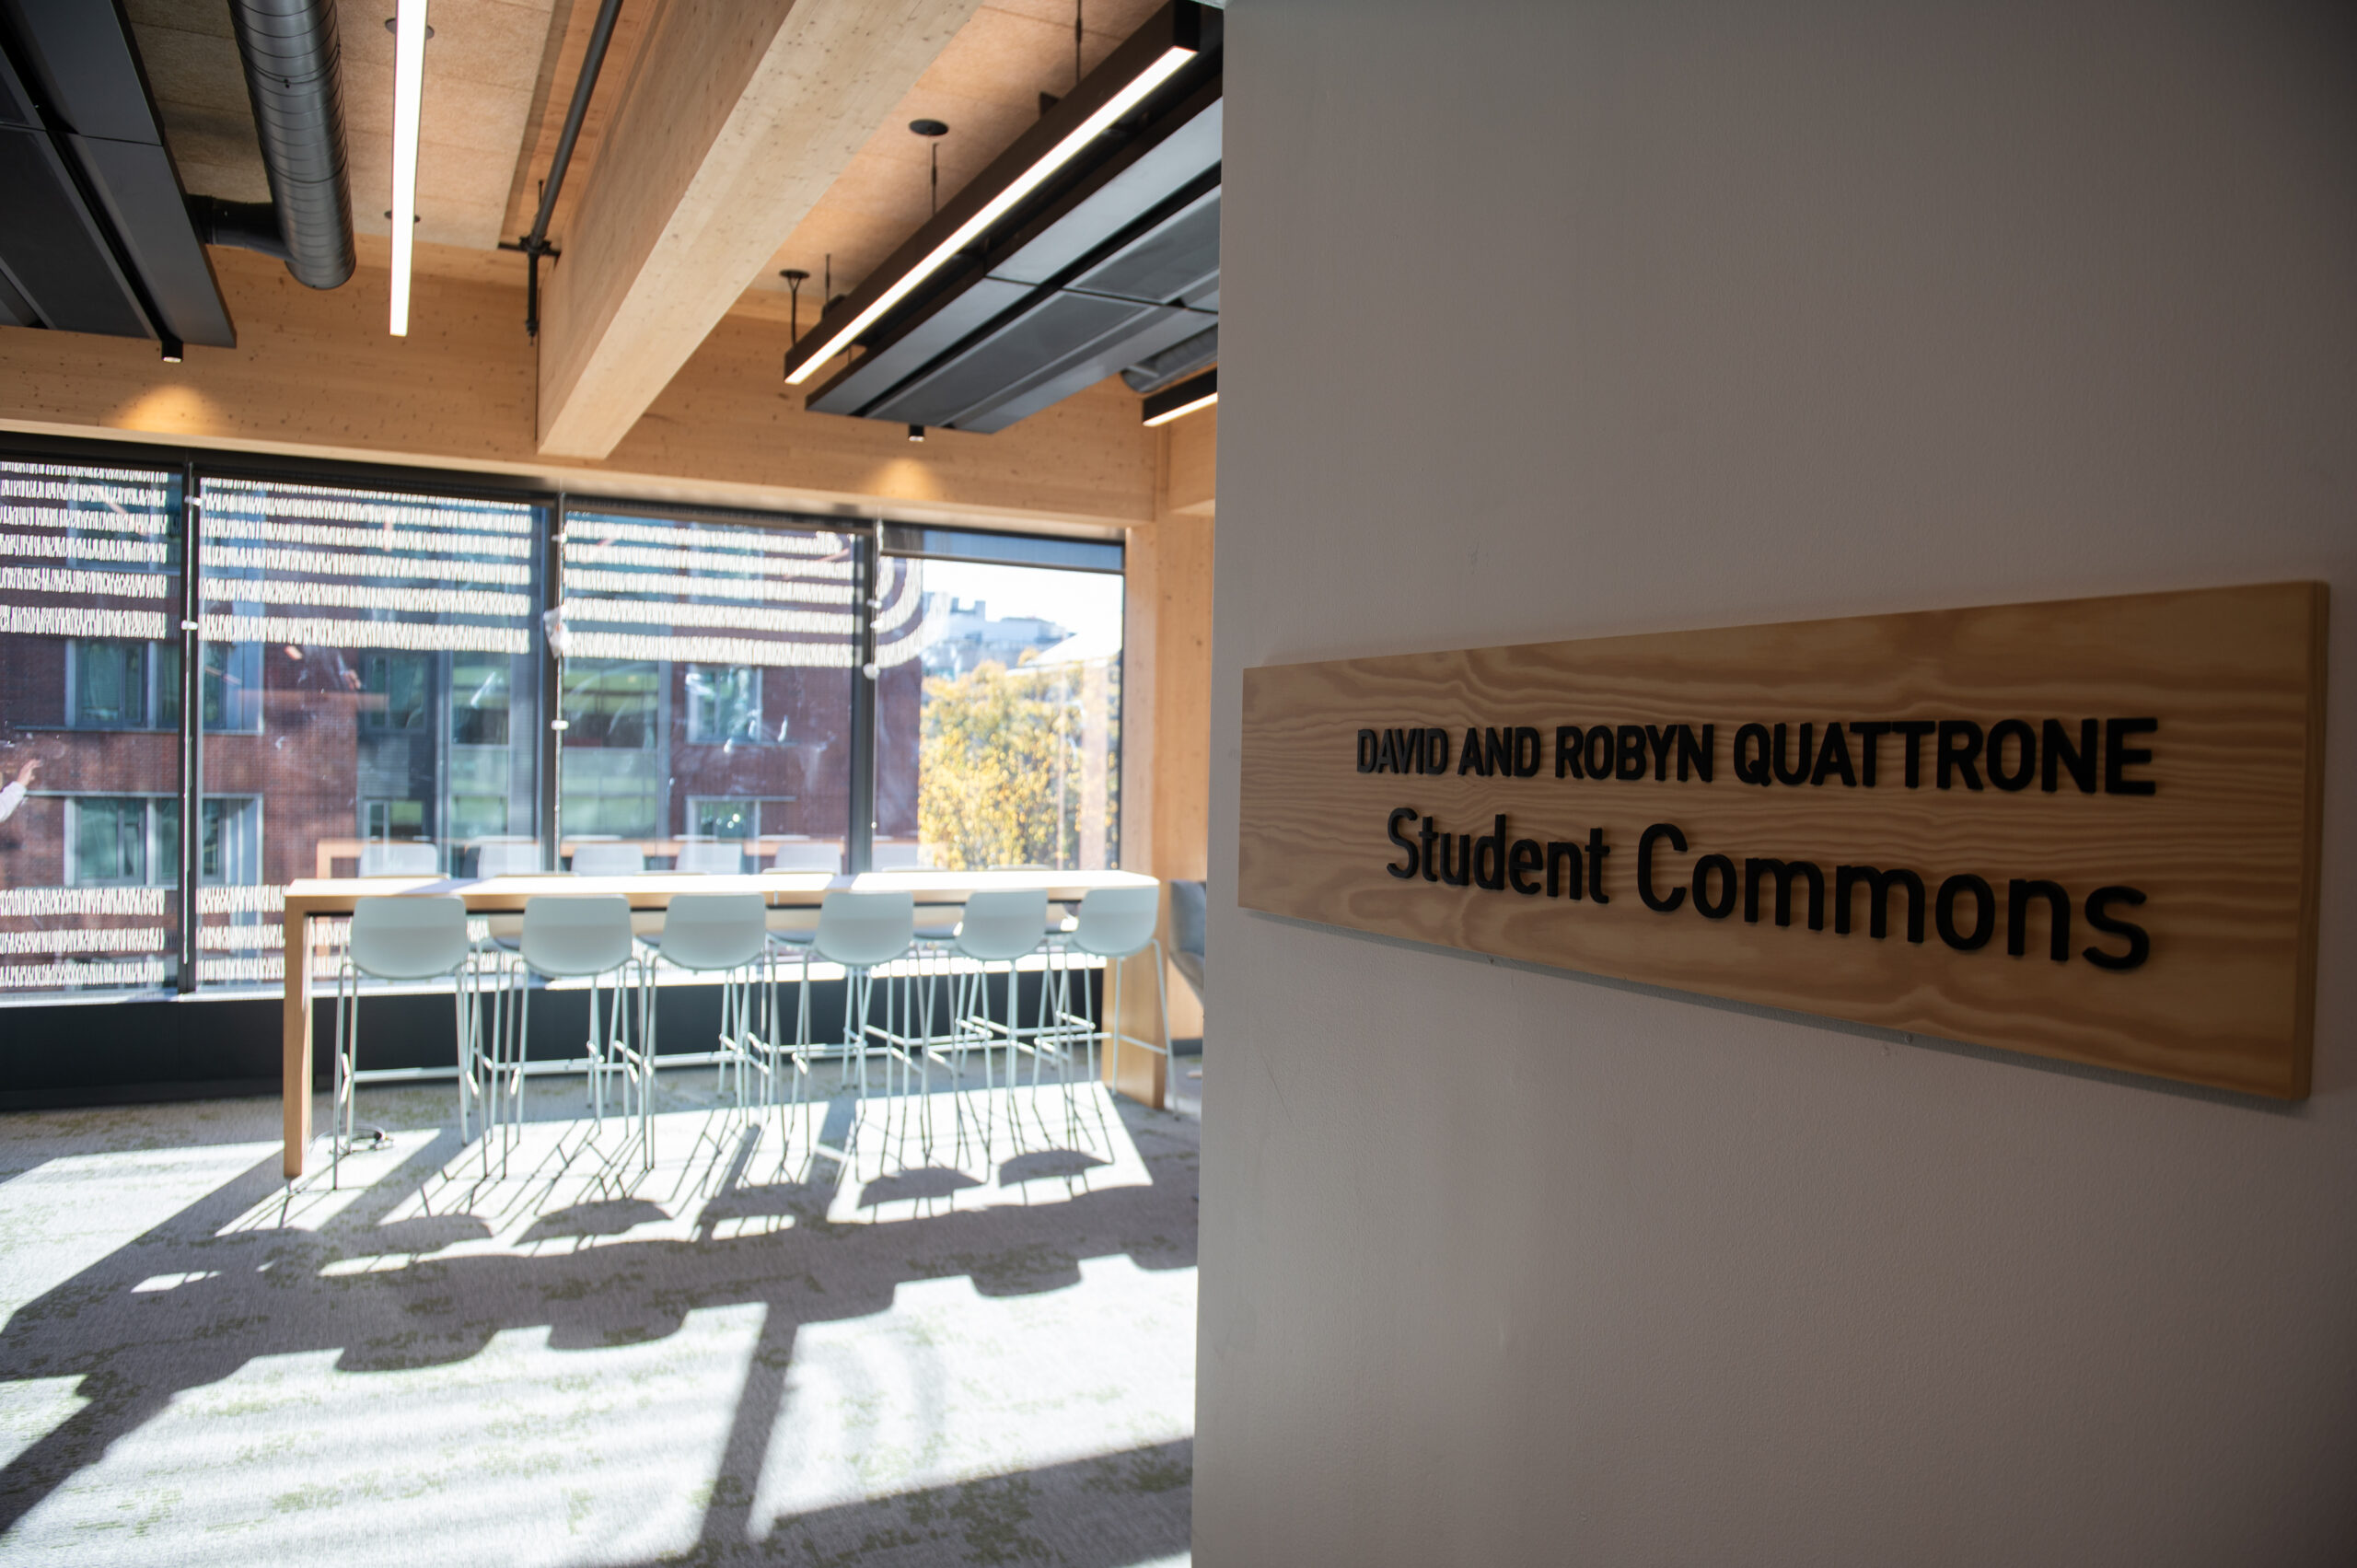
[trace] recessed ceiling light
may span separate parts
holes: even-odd
[[[1175,384],[1146,398],[1142,405],[1143,423],[1149,427],[1168,424],[1188,414],[1215,405],[1218,401],[1217,372],[1215,368]]]

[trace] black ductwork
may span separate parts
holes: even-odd
[[[294,277],[311,288],[331,289],[347,281],[354,270],[355,256],[341,87],[339,35],[332,0],[229,0],[232,20],[242,58],[282,244],[274,250],[239,238],[223,238],[219,243],[239,244],[282,257]],[[243,234],[259,226],[246,223],[221,232]]]
[[[203,244],[246,249],[284,261],[289,260],[287,247],[281,233],[277,206],[268,203],[236,203],[202,195],[189,196],[187,205],[192,222]]]

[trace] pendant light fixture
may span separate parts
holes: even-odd
[[[1214,368],[1177,383],[1144,399],[1143,402],[1143,424],[1156,428],[1218,402],[1217,372]]]
[[[964,252],[1094,142],[1197,56],[1196,6],[1181,0],[1123,47],[1016,144],[1037,147],[1008,178],[984,192],[969,186],[917,238],[928,243],[896,269],[888,262],[852,296],[857,308],[838,326],[830,327],[823,317],[809,352],[793,354],[784,379],[800,386],[954,258]]]

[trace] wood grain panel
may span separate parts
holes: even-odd
[[[784,301],[761,301],[722,321],[610,457],[602,462],[546,458],[537,450],[533,345],[523,331],[522,262],[512,256],[485,257],[481,271],[466,265],[467,252],[434,246],[417,278],[410,338],[385,333],[383,243],[362,237],[362,267],[352,283],[333,292],[303,289],[272,259],[223,248],[209,251],[240,333],[239,348],[191,350],[185,365],[161,365],[151,343],[0,326],[0,428],[104,438],[157,440],[322,458],[400,462],[514,474],[575,491],[727,505],[881,512],[912,520],[1121,526],[1152,518],[1156,475],[1155,432],[1139,426],[1136,398],[1115,377],[992,436],[943,431],[918,447],[898,426],[804,412],[800,393],[778,380],[786,334]]]
[[[2299,1098],[2309,1089],[2321,806],[2326,587],[2304,583],[1903,614],[1263,668],[1246,672],[1238,892],[1248,908],[1501,956],[2268,1096]],[[2088,794],[2065,765],[2016,789],[1997,788],[1980,756],[1939,786],[1936,732],[1923,739],[1918,787],[1906,787],[1898,736],[1879,737],[1876,784],[1847,783],[1829,761],[1821,782],[1744,784],[1734,766],[1738,726],[1782,726],[1796,756],[1801,724],[1812,724],[1818,761],[1837,721],[1857,772],[1864,748],[1857,723],[2061,724],[2073,743],[2090,717],[2107,750],[2110,719],[2153,719],[2150,733],[2124,733],[2119,784],[2151,784],[2151,794],[2116,793],[2101,760]],[[1500,890],[1392,875],[1408,858],[1387,836],[1387,815],[1402,807],[1422,859],[1422,818],[1447,834],[1488,835],[1503,812],[1508,841],[1603,842],[1602,900]],[[1912,869],[1933,896],[1948,877],[1980,877],[1994,895],[1991,939],[1968,951],[1949,941],[1927,907],[1923,941],[1909,941],[1897,898],[1885,938],[1868,934],[1868,895],[1853,888],[1852,930],[1837,932],[1837,866]],[[1557,776],[1557,726],[1629,726],[1712,727],[1713,778],[1661,761],[1649,736],[1642,777]],[[1357,771],[1358,732],[1420,726],[1448,733],[1448,766],[1441,775]],[[1534,777],[1457,771],[1467,727],[1538,730],[1540,755]],[[1766,857],[1815,864],[1825,880],[1824,928],[1809,929],[1805,875],[1796,877],[1790,925],[1774,923],[1774,877],[1746,862]],[[2013,881],[2052,881],[2068,892],[2068,957],[2052,959],[2045,896],[2026,895],[2024,953],[2010,953]],[[1692,872],[1712,853],[1728,856],[1740,895],[1724,919],[1700,913]],[[2141,906],[2115,897],[2096,912],[2148,934],[2149,956],[2123,969],[2131,943],[2090,923],[2089,895],[2114,886],[2142,892]],[[1680,830],[1687,851],[1655,841],[1656,912],[1639,894],[1640,839],[1656,822]],[[1956,935],[1971,935],[1976,899],[1958,885]],[[1750,881],[1763,891],[1756,921],[1745,908]]]

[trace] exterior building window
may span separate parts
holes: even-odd
[[[178,645],[165,642],[78,639],[66,645],[67,723],[76,729],[126,729],[177,728],[179,717],[180,658]]]
[[[761,671],[755,668],[690,665],[683,681],[689,696],[688,742],[693,744],[757,743],[766,738],[762,723]]]
[[[1025,541],[909,528],[907,545],[926,554],[887,559],[879,628],[895,605],[919,631],[909,642],[906,682],[878,681],[877,840],[926,865],[952,868],[1028,865],[1101,869],[1119,864],[1120,709],[1124,596],[1119,546],[1051,540]]]
[[[563,835],[606,835],[641,843],[652,863],[675,854],[683,836],[742,839],[757,860],[768,860],[785,839],[842,844],[852,811],[850,748],[857,629],[853,599],[857,568],[852,539],[830,529],[746,524],[704,517],[571,512],[564,531],[560,812]]]
[[[62,993],[148,994],[178,984],[180,900],[168,885],[176,880],[180,819],[180,476],[168,471],[0,459],[0,555],[8,564],[0,586],[0,1001]]]
[[[354,874],[368,841],[427,841],[443,866],[460,867],[480,841],[538,830],[537,705],[542,649],[538,610],[547,508],[537,504],[208,477],[203,482],[200,600],[207,661],[204,791],[226,804],[205,822],[207,865],[218,854],[220,884],[200,888],[202,985],[274,987],[283,980],[282,890],[296,878]]]

